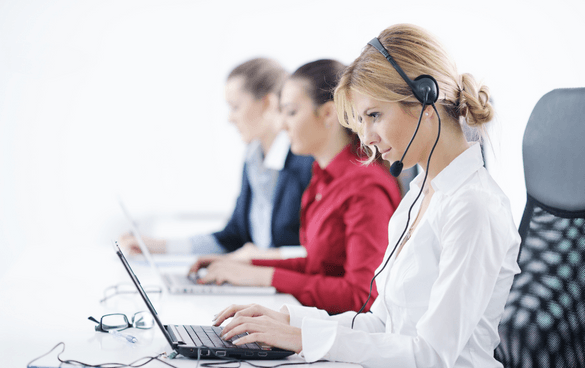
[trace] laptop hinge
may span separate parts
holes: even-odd
[[[179,332],[177,328],[177,326],[172,325],[168,325],[169,328],[173,334],[179,345],[186,345],[186,343]]]

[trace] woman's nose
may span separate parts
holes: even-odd
[[[286,117],[285,117],[282,115],[281,114],[279,121],[280,119],[280,129],[285,131],[288,130],[288,125]]]
[[[233,124],[235,124],[236,120],[236,119],[235,115],[233,111],[230,111],[228,115],[228,122],[229,122]]]
[[[362,132],[363,142],[365,145],[372,146],[379,142],[379,137],[375,131],[372,124],[368,122],[364,122],[362,128],[363,128]]]

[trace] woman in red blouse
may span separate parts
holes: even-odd
[[[300,240],[307,252],[306,257],[293,259],[238,261],[219,258],[200,259],[191,270],[196,272],[199,267],[207,267],[207,273],[200,282],[227,282],[238,285],[272,285],[280,292],[292,294],[303,305],[314,306],[334,314],[352,310],[357,311],[367,298],[372,277],[376,267],[382,260],[388,241],[388,222],[399,202],[401,197],[397,182],[381,164],[365,166],[360,162],[368,158],[361,150],[358,138],[350,131],[339,124],[333,100],[333,91],[345,66],[335,60],[319,60],[304,65],[292,74],[283,87],[280,101],[284,127],[290,136],[292,152],[298,155],[310,155],[314,157],[312,180],[302,196]],[[370,305],[377,294],[374,290]]]

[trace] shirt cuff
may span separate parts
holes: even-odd
[[[225,250],[213,235],[209,234],[201,234],[185,239],[186,238],[178,239],[167,239],[166,246],[167,253],[182,254],[212,254],[225,253]]]
[[[178,239],[167,239],[165,244],[166,248],[166,252],[172,254],[187,254],[191,253],[191,244],[190,239],[182,238]]]
[[[301,328],[302,338],[302,344],[303,348],[300,354],[304,357],[307,362],[314,362],[321,359],[325,359],[329,360],[328,354],[333,346],[337,336],[338,326],[337,321],[310,318],[308,317],[303,319]]]
[[[299,258],[306,257],[307,255],[306,249],[302,246],[281,246],[277,249],[279,249],[280,255],[282,259],[295,258]]]
[[[329,315],[324,311],[314,307],[308,307],[297,305],[284,304],[283,307],[287,308],[289,313],[290,319],[290,325],[294,327],[302,328],[303,319],[307,318],[318,319],[327,318]]]

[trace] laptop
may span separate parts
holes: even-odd
[[[141,235],[132,217],[123,202],[119,199],[119,204],[131,228],[132,233],[136,239],[143,254],[150,266],[159,277],[169,292],[173,294],[222,294],[267,295],[276,294],[276,288],[269,286],[238,286],[227,283],[221,285],[213,284],[199,284],[197,275],[191,274],[187,275],[183,273],[169,273],[161,271],[154,260]]]
[[[163,325],[153,305],[141,285],[140,282],[127,261],[116,241],[114,241],[115,250],[123,265],[146,305],[153,317],[157,325],[174,351],[186,357],[193,358],[216,358],[257,359],[266,359],[271,360],[284,358],[291,355],[295,352],[256,343],[243,344],[236,346],[229,341],[225,341],[218,337],[223,327],[190,325]]]

